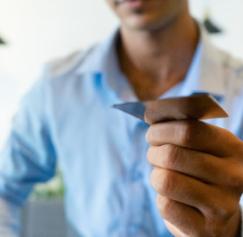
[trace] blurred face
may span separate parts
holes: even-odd
[[[174,19],[184,12],[187,12],[187,0],[106,0],[111,7],[115,13],[120,19],[123,26],[131,29],[138,30],[156,30],[166,25]]]

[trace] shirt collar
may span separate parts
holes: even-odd
[[[111,71],[114,71],[114,66],[115,68],[115,72],[118,68],[118,61],[116,52],[115,47],[116,49],[116,41],[118,36],[119,30],[117,29],[111,33],[104,41],[88,50],[88,54],[86,58],[82,63],[78,69],[78,73],[83,74],[81,73],[99,72],[107,74]]]
[[[201,62],[199,80],[199,84],[198,86],[200,90],[209,92],[216,95],[225,96],[226,92],[225,80],[228,75],[227,59],[227,55],[223,53],[212,44],[209,38],[209,36],[205,29],[206,28],[201,27],[202,49]]]
[[[201,38],[196,50],[190,67],[184,80],[166,93],[165,96],[176,94],[179,95],[187,95],[196,92],[208,92],[222,97],[225,93],[225,87],[223,81],[225,74],[222,63],[222,56],[218,50],[211,44],[208,35],[203,27],[200,26]],[[116,47],[116,42],[119,31],[115,30],[109,37],[100,44],[94,47],[94,49],[90,51],[87,58],[78,69],[78,73],[99,73],[103,75],[103,79],[105,78],[109,86],[121,95],[126,97],[126,100],[136,100],[136,98],[131,87],[122,72],[121,72],[117,56]]]

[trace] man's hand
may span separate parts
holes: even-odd
[[[198,121],[175,121],[155,124],[150,126],[146,136],[147,140],[151,146],[148,151],[148,160],[154,167],[151,176],[151,181],[152,185],[157,192],[157,205],[163,218],[164,218],[168,229],[177,237],[187,236],[198,237],[234,237],[238,236],[240,229],[240,209],[239,202],[241,194],[243,190],[243,142],[227,130]]]

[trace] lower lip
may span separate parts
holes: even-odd
[[[128,6],[129,7],[134,8],[138,8],[142,6],[143,5],[143,1],[141,0],[118,0],[117,3],[119,4],[123,4]]]

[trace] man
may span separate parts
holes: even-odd
[[[18,222],[17,211],[27,197],[35,183],[47,181],[53,176],[58,159],[64,178],[66,189],[66,207],[69,223],[79,236],[95,237],[130,236],[201,236],[206,237],[219,236],[232,237],[241,236],[240,198],[243,185],[243,144],[240,139],[243,135],[243,121],[241,64],[210,45],[204,32],[198,26],[189,14],[188,0],[108,0],[109,5],[121,20],[121,28],[105,42],[83,53],[78,53],[60,61],[47,65],[44,76],[24,98],[21,109],[16,115],[8,142],[1,155],[0,188],[2,213],[1,226],[2,236],[15,236]],[[210,124],[197,121],[178,121],[154,124],[149,127],[144,123],[111,108],[112,104],[135,100],[147,100],[182,95],[188,95],[196,91],[206,91],[216,94],[231,116],[228,120],[212,120]],[[148,160],[145,158],[148,149]]]

